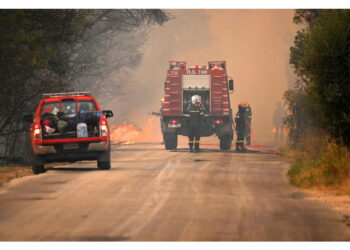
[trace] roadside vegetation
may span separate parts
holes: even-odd
[[[147,38],[147,32],[152,25],[161,25],[169,20],[168,14],[161,10],[149,9],[81,10],[77,9],[55,10],[32,10],[14,9],[10,10],[2,9],[0,13],[0,133],[0,164],[5,165],[9,162],[29,163],[28,125],[22,122],[23,114],[32,113],[44,93],[53,92],[78,91],[93,91],[96,96],[103,95],[105,100],[117,95],[125,83],[130,70],[138,65],[142,57],[142,46]]]
[[[302,187],[324,187],[338,190],[350,194],[350,77],[350,10],[304,10],[295,11],[294,22],[301,26],[295,37],[294,45],[291,49],[290,62],[298,78],[294,89],[287,90],[284,95],[285,104],[288,112],[284,122],[289,131],[289,149],[284,153],[291,161],[291,167],[288,173],[293,184]]]
[[[285,156],[291,159],[292,164],[287,174],[291,177],[292,184],[304,188],[316,187],[323,188],[327,188],[331,190],[339,191],[344,194],[350,194],[350,180],[349,176],[350,164],[350,150],[344,146],[331,141],[323,140],[319,138],[309,138],[309,142],[307,142],[308,148],[302,151],[294,150],[287,151]]]
[[[33,113],[43,93],[74,91],[93,91],[95,96],[103,96],[106,101],[119,94],[127,80],[132,68],[136,67],[142,59],[142,46],[146,40],[149,27],[153,25],[161,25],[170,19],[167,13],[161,10],[153,9],[78,10],[80,9],[45,10],[1,9],[0,14],[0,156],[0,185],[12,179],[31,174],[30,168],[24,165],[30,165],[31,153],[28,137],[29,129],[29,124],[25,124],[22,120],[23,115]]]
[[[31,167],[27,166],[15,166],[12,165],[8,166],[4,166],[0,167],[0,186],[1,186],[13,179],[20,178],[26,176],[33,175]]]

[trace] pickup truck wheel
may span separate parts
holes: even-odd
[[[164,141],[165,149],[168,150],[175,150],[177,147],[178,141],[178,137],[176,133],[164,133]]]
[[[106,162],[98,162],[98,168],[102,170],[109,170],[111,169],[111,165],[110,161]]]
[[[220,140],[220,149],[223,150],[230,150],[232,145],[232,137],[228,135],[228,136],[221,137]]]
[[[40,174],[45,172],[45,168],[44,167],[45,161],[42,157],[34,155],[33,157],[32,164],[32,170],[33,174]]]
[[[103,170],[107,170],[111,169],[110,154],[110,149],[109,151],[101,153],[100,153],[99,157],[97,161],[97,165],[99,169]]]
[[[34,165],[33,164],[32,169],[33,174],[40,174],[45,172],[45,169],[43,165]]]

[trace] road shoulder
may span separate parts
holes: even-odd
[[[350,197],[348,194],[340,193],[337,191],[326,189],[313,188],[309,189],[303,189],[304,193],[308,194],[307,199],[324,203],[330,208],[342,214],[343,221],[342,222],[346,224],[349,228],[350,230]]]

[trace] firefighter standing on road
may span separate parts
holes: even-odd
[[[252,114],[252,110],[249,103],[245,103],[245,112],[246,124],[245,133],[244,137],[246,141],[246,145],[251,145],[251,124]]]
[[[189,135],[188,133],[190,151],[193,152],[193,145],[194,147],[194,151],[199,152],[200,135],[200,130],[203,114],[204,116],[205,109],[201,101],[201,97],[198,95],[194,95],[191,99],[191,103],[188,109],[189,113],[188,128],[189,126]]]
[[[244,147],[244,136],[246,124],[245,113],[246,110],[243,104],[239,104],[238,107],[238,111],[236,114],[235,120],[237,137],[236,144],[236,151],[239,152],[245,152],[246,150]]]

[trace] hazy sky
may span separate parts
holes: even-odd
[[[244,101],[248,102],[252,105],[253,113],[253,127],[257,141],[262,143],[269,142],[272,138],[272,115],[277,102],[281,101],[283,93],[292,82],[289,65],[289,49],[293,42],[294,35],[299,27],[292,22],[294,10],[167,10],[174,18],[162,26],[158,26],[151,29],[148,39],[143,49],[144,55],[141,65],[135,72],[135,82],[130,84],[132,92],[123,98],[123,112],[127,113],[128,120],[137,123],[141,128],[147,119],[147,111],[159,111],[159,101],[163,94],[163,83],[165,79],[169,60],[185,60],[191,65],[206,65],[209,60],[226,60],[228,72],[235,80],[235,91],[231,96],[232,109],[236,112],[238,103]]]

